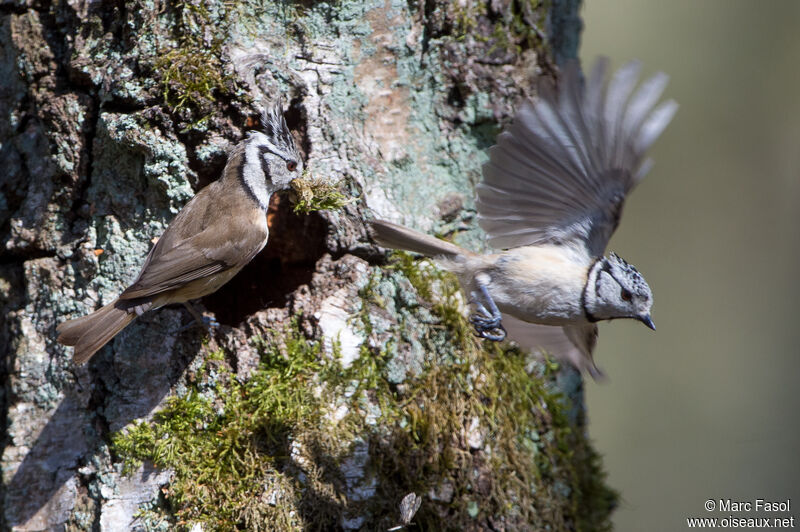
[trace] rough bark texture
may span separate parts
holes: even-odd
[[[450,236],[477,250],[484,244],[474,222],[473,195],[485,149],[537,78],[555,76],[555,61],[575,56],[580,28],[577,1],[377,0],[230,2],[136,0],[0,1],[0,339],[3,382],[0,411],[4,422],[0,527],[26,530],[204,529],[382,529],[401,524],[400,499],[414,491],[423,501],[409,528],[468,530],[591,529],[606,527],[613,502],[583,431],[581,384],[576,374],[533,362],[508,347],[485,346],[470,336],[463,320],[463,302],[448,277],[403,255],[389,260],[367,238],[362,220],[374,215]],[[183,204],[222,170],[228,147],[242,138],[248,119],[281,92],[311,173],[342,184],[357,201],[338,211],[293,215],[285,196],[274,203],[269,246],[226,287],[201,302],[223,325],[209,336],[197,329],[178,330],[191,319],[182,308],[166,308],[136,321],[86,366],[74,367],[69,350],[55,343],[55,324],[107,303],[134,278],[149,248]]]

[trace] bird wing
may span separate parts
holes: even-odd
[[[262,211],[254,209],[254,217],[243,216],[231,217],[226,216],[212,217],[218,221],[205,227],[197,233],[184,239],[177,239],[170,229],[179,220],[176,218],[148,255],[138,279],[120,295],[120,299],[132,299],[151,296],[178,288],[198,279],[210,276],[232,268],[240,268],[252,259],[263,247],[266,242],[267,228],[265,219],[261,228],[258,223],[250,223],[252,218],[264,217]]]
[[[592,354],[595,346],[598,332],[596,324],[590,323],[571,325],[563,327],[543,325],[526,322],[508,314],[502,312],[502,322],[509,339],[514,341],[522,348],[540,356],[543,351],[563,362],[567,362],[580,371],[586,371],[596,380],[601,379],[605,374],[595,365]]]
[[[665,74],[659,73],[645,81],[634,91],[640,69],[639,62],[628,63],[615,73],[606,87],[607,59],[599,59],[583,85],[577,61],[567,65],[563,70],[558,91],[545,92],[538,100],[523,104],[510,127],[498,137],[497,144],[489,150],[489,160],[483,167],[483,182],[477,186],[477,207],[480,225],[487,233],[490,245],[502,249],[534,244],[582,241],[592,257],[602,255],[620,217],[625,197],[649,169],[649,162],[644,159],[645,153],[670,121],[677,109],[675,101],[667,101],[654,108],[668,80]]]

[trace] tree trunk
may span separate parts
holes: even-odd
[[[0,161],[0,274],[3,440],[2,525],[21,530],[237,529],[384,530],[396,526],[434,530],[589,530],[606,528],[615,497],[605,485],[598,459],[585,439],[581,380],[574,372],[530,359],[510,346],[480,342],[471,335],[455,280],[428,263],[402,254],[387,255],[368,240],[363,221],[375,215],[448,236],[476,250],[485,245],[474,221],[473,192],[487,148],[537,78],[555,76],[555,62],[575,56],[580,28],[577,0],[530,1],[363,0],[234,2],[121,0],[91,1],[8,0],[0,3]],[[340,185],[354,201],[339,209],[295,215],[289,196],[276,197],[269,218],[271,234],[267,248],[230,283],[200,303],[222,324],[215,331],[181,327],[192,319],[182,307],[168,307],[139,318],[85,366],[73,366],[70,349],[56,343],[55,325],[108,303],[134,279],[151,245],[190,196],[220,175],[228,148],[240,140],[260,109],[280,94],[312,175]],[[421,500],[417,514],[406,507],[412,492]]]

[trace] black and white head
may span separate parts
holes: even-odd
[[[586,313],[591,319],[600,320],[620,318],[632,318],[640,321],[652,329],[655,329],[650,313],[653,301],[652,291],[643,277],[635,268],[613,252],[607,257],[600,258],[590,272],[584,294],[584,301]]]
[[[286,122],[279,102],[262,113],[261,120],[263,131],[251,131],[245,142],[245,160],[242,171],[245,183],[265,209],[268,204],[270,193],[288,188],[291,181],[303,174],[303,161]]]

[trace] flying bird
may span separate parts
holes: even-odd
[[[73,360],[79,364],[84,363],[139,315],[169,304],[182,303],[213,293],[233,277],[263,249],[268,239],[267,211],[272,193],[288,188],[291,181],[303,173],[303,161],[278,104],[262,114],[263,131],[252,131],[231,150],[221,178],[204,188],[182,208],[150,251],[136,280],[112,302],[88,315],[61,323],[57,328],[59,343],[74,347]]]
[[[369,222],[376,241],[386,247],[406,250],[437,258],[440,265],[456,274],[477,311],[469,317],[478,335],[497,342],[507,337],[530,350],[546,350],[598,378],[602,374],[593,361],[599,321],[630,317],[655,330],[651,315],[652,291],[638,270],[614,253],[604,256],[608,241],[619,223],[625,198],[652,166],[645,153],[669,123],[677,109],[675,101],[658,102],[669,78],[660,72],[637,86],[641,65],[635,61],[622,66],[608,81],[608,60],[599,59],[584,82],[577,61],[563,68],[558,89],[543,92],[537,99],[523,103],[510,126],[489,150],[489,160],[483,167],[483,180],[477,187],[478,220],[496,253],[481,255],[423,233],[382,220]]]

